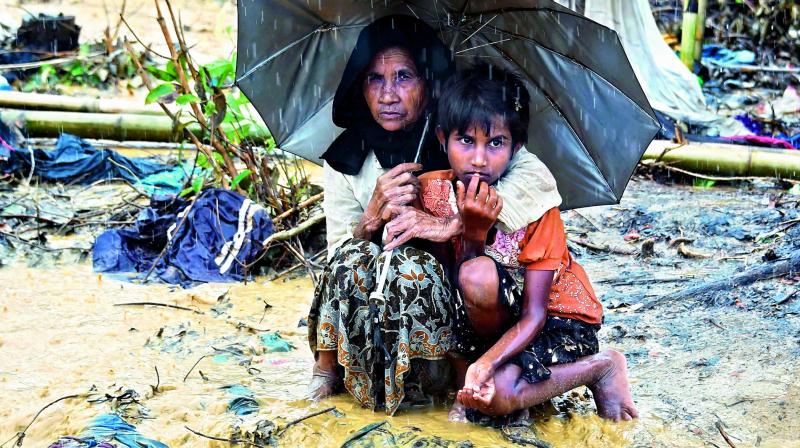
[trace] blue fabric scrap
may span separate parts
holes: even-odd
[[[138,432],[134,426],[128,423],[119,416],[115,414],[103,414],[96,417],[89,426],[84,431],[82,436],[103,440],[114,440],[119,443],[128,448],[169,448],[168,446],[158,441],[143,436]]]
[[[154,271],[164,282],[186,286],[196,282],[223,282],[242,281],[249,273],[248,268],[256,261],[263,250],[262,242],[274,232],[273,224],[266,211],[260,206],[236,192],[220,189],[210,189],[202,192],[195,202],[167,209],[152,206],[142,212],[134,228],[109,230],[98,237],[94,246],[93,259],[95,272],[147,272],[163,249],[168,246]]]
[[[18,148],[10,152],[7,161],[0,165],[0,171],[7,173],[23,172],[27,174],[31,168],[31,151],[33,152],[34,166],[34,175],[44,181],[68,183],[87,185],[97,181],[122,178],[131,183],[135,183],[150,175],[172,169],[173,168],[160,162],[144,158],[129,158],[111,150],[94,148],[92,145],[76,136],[64,133],[59,136],[54,150]]]

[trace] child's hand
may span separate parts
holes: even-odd
[[[479,176],[472,176],[466,189],[462,181],[457,181],[457,206],[463,222],[464,238],[473,241],[485,242],[489,231],[496,221],[503,206],[502,198],[496,193],[495,189],[491,187],[485,182],[481,182]]]
[[[490,364],[484,362],[479,361],[469,366],[466,374],[464,387],[457,393],[457,399],[468,408],[484,408],[490,406],[495,393],[494,370]]]

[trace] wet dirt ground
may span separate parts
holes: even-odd
[[[314,288],[307,276],[271,281],[260,277],[246,284],[208,284],[186,290],[158,284],[140,285],[93,273],[89,264],[62,263],[46,268],[26,265],[23,258],[0,268],[0,391],[0,444],[24,429],[41,407],[63,396],[80,395],[46,408],[26,432],[24,446],[46,446],[64,436],[80,436],[96,415],[118,412],[143,435],[171,446],[229,446],[228,442],[212,441],[189,430],[228,440],[237,427],[246,433],[267,419],[281,429],[289,421],[329,407],[337,409],[293,425],[271,440],[278,446],[338,446],[369,424],[388,422],[351,446],[470,446],[514,446],[499,430],[447,422],[447,403],[402,411],[392,418],[358,408],[346,394],[313,405],[304,399],[312,362],[302,323]],[[781,258],[797,239],[793,229],[763,237],[798,215],[796,196],[775,200],[780,191],[765,187],[699,189],[634,180],[620,205],[563,213],[578,259],[585,267],[607,309],[600,345],[621,350],[628,358],[633,394],[642,416],[636,423],[612,424],[596,418],[586,391],[580,390],[537,415],[534,426],[540,438],[556,446],[622,447],[627,446],[727,446],[718,425],[736,446],[800,447],[800,386],[797,380],[800,355],[800,298],[791,295],[798,287],[793,278],[771,280],[714,296],[711,306],[692,299],[680,303],[668,302],[646,311],[638,307],[643,301],[709,279],[716,279],[761,262],[767,253]],[[652,257],[614,254],[581,246],[575,240],[637,252],[648,237],[656,240]],[[695,254],[706,254],[711,258],[685,258],[667,243],[682,233]],[[131,302],[157,302],[187,309],[122,304]]]

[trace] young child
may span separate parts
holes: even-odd
[[[503,203],[492,186],[504,173],[513,154],[527,142],[529,116],[529,93],[517,77],[503,70],[485,65],[480,65],[453,76],[443,89],[438,106],[438,139],[447,152],[451,170],[433,172],[420,176],[421,207],[428,213],[440,218],[451,218],[458,213],[463,224],[463,233],[450,242],[443,256],[452,268],[452,277],[457,287],[455,314],[456,364],[463,381],[450,415],[451,420],[463,420],[466,407],[491,415],[503,415],[524,410],[582,385],[592,390],[600,417],[626,421],[638,416],[630,393],[624,356],[612,349],[600,352],[596,335],[602,320],[602,308],[583,269],[571,257],[567,248],[564,226],[557,208],[550,209],[538,220],[523,228],[510,231],[494,225]]]

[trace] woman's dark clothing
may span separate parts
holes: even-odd
[[[444,83],[456,69],[450,51],[436,36],[436,32],[425,23],[411,16],[391,15],[377,20],[363,29],[347,64],[333,102],[333,122],[346,130],[331,145],[321,157],[335,170],[344,174],[357,175],[370,150],[374,152],[382,168],[391,168],[399,164],[414,161],[427,116],[432,114],[435,109],[434,99]],[[420,119],[408,129],[397,131],[387,131],[374,121],[364,98],[362,87],[364,73],[377,53],[389,47],[401,47],[407,49],[415,63],[418,74],[425,79],[429,101],[426,110],[420,115]],[[421,161],[425,171],[447,168],[447,156],[440,148],[434,132],[435,125],[431,123],[424,139]]]

